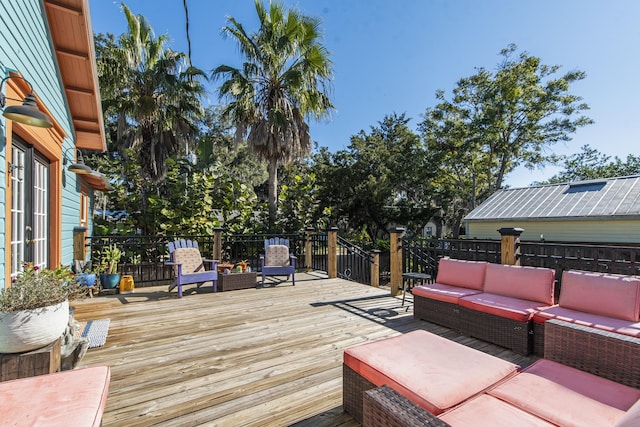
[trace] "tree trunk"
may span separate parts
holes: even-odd
[[[278,181],[277,172],[277,159],[269,160],[268,170],[269,174],[268,185],[268,196],[269,218],[269,231],[273,232],[276,218],[277,208],[277,185]]]

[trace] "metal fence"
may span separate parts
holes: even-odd
[[[338,277],[356,282],[371,285],[371,254],[340,236],[337,236],[337,273]]]

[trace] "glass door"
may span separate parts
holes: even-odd
[[[49,162],[14,135],[13,142],[10,169],[12,196],[11,214],[12,218],[11,241],[11,276],[12,280],[21,270],[24,262],[32,262],[40,268],[48,267],[49,251],[48,231],[49,217]]]

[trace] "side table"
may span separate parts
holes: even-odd
[[[420,285],[424,285],[426,280],[427,283],[431,283],[432,277],[430,274],[414,272],[408,272],[402,274],[403,284],[403,291],[402,306],[404,306],[407,290],[411,291],[411,289],[414,285],[414,281],[420,281]]]
[[[232,290],[245,289],[249,288],[256,287],[257,281],[257,276],[255,272],[246,272],[244,273],[240,273],[218,274],[218,283],[220,291],[227,291]]]

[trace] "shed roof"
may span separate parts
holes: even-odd
[[[640,175],[557,184],[499,190],[465,217],[464,221],[501,220],[508,220],[515,219],[522,220],[563,219],[588,219],[605,218],[609,219],[617,217],[627,219],[636,217],[640,219]]]

